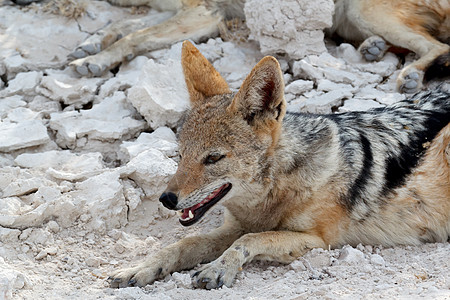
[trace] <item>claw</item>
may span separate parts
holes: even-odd
[[[137,280],[133,278],[134,279],[129,280],[128,283],[129,286],[134,286],[135,283],[136,285]]]
[[[122,281],[122,279],[120,278],[114,278],[113,277],[112,282],[117,283],[121,283]]]
[[[221,278],[218,282],[217,288],[218,288],[222,287],[224,283],[222,279]]]
[[[200,273],[202,271],[198,271],[194,273],[191,275],[191,278],[197,277]]]

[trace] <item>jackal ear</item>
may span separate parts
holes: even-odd
[[[192,105],[203,102],[206,98],[211,96],[229,93],[231,92],[226,82],[210,63],[190,41],[183,41],[182,52],[182,60],[181,60],[187,88],[190,96],[190,100]]]
[[[278,60],[271,56],[266,56],[252,69],[251,73],[247,76],[240,89],[234,98],[228,109],[243,114],[244,119],[251,125],[256,121],[275,121],[280,124],[286,112],[286,103],[284,99],[284,81]]]

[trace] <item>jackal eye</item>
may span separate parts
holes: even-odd
[[[226,156],[218,153],[214,153],[209,155],[205,158],[203,163],[206,165],[211,164],[213,164],[219,161],[225,157]]]

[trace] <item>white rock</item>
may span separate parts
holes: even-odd
[[[384,92],[380,90],[373,87],[368,86],[359,90],[355,95],[355,97],[363,99],[373,99],[380,103],[385,105],[389,105],[405,99],[407,97],[403,94],[401,94],[393,91],[389,92]]]
[[[82,107],[82,105],[94,100],[97,89],[107,78],[111,74],[108,73],[102,77],[92,78],[78,78],[71,69],[67,68],[64,70],[54,70],[50,69],[46,70],[47,75],[42,78],[40,86],[36,88],[37,91],[46,97],[56,101],[60,101],[67,105],[73,105],[78,108]]]
[[[293,67],[293,73],[295,77],[310,79],[316,81],[316,82],[324,78],[336,83],[350,84],[356,87],[361,87],[369,84],[381,82],[383,78],[379,75],[359,71],[346,63],[343,59],[336,58],[327,53],[323,53],[319,56],[315,55],[311,55],[299,61],[294,62]]]
[[[297,272],[304,271],[306,270],[306,268],[302,261],[298,260],[293,261],[289,266],[290,268],[291,269]]]
[[[223,76],[231,89],[238,89],[246,77],[250,72],[257,62],[255,58],[260,54],[255,51],[250,49],[245,52],[238,48],[233,44],[229,42],[225,42],[220,44],[221,52],[221,57],[214,61],[213,65],[216,70]]]
[[[44,229],[40,228],[28,228],[31,229],[27,234],[26,238],[21,236],[19,237],[21,240],[25,240],[29,243],[32,243],[39,246],[39,248],[50,246],[54,244],[54,239],[52,234],[48,231]],[[22,232],[29,230],[27,229]]]
[[[165,155],[162,152],[155,149],[148,149],[135,157],[128,163],[123,171],[127,176],[138,184],[144,191],[148,198],[159,196],[166,187],[168,181],[172,175],[176,172],[177,166],[176,162]]]
[[[175,272],[171,275],[178,287],[187,288],[191,288],[192,286],[192,280],[190,275],[188,274],[184,274],[176,272]]]
[[[22,201],[17,197],[12,197],[10,198],[0,198],[0,226],[5,226],[9,227],[13,224],[14,224],[16,217],[20,212],[21,206],[22,208]]]
[[[149,59],[144,56],[138,56],[128,63],[122,64],[120,68],[118,73],[113,77],[109,79],[103,84],[101,85],[99,95],[100,98],[105,98],[113,95],[117,91],[122,91],[127,89],[133,86],[138,82],[139,76],[141,72],[143,67]]]
[[[244,9],[246,19],[246,23],[251,32],[250,38],[259,42],[263,54],[286,53],[292,58],[299,59],[307,55],[325,52],[326,50],[323,40],[323,32],[322,30],[332,25],[332,16],[334,12],[334,5],[332,0],[307,1],[291,0],[286,1],[254,0],[247,0]]]
[[[325,91],[327,92],[340,89],[345,89],[350,91],[353,92],[357,90],[356,88],[349,84],[336,83],[331,81],[327,79],[322,79],[318,80],[317,90],[320,91]]]
[[[9,154],[0,154],[0,168],[2,168],[8,166],[12,166],[14,164],[13,161],[13,156]]]
[[[169,157],[173,157],[177,156],[178,152],[178,146],[175,135],[171,129],[167,127],[158,127],[154,132],[150,133],[141,133],[139,137],[135,141],[131,142],[126,141],[122,143],[121,148],[122,151],[126,152],[131,159],[135,157],[146,150],[151,148],[156,149],[160,151],[164,154]]]
[[[377,62],[366,62],[359,64],[355,64],[354,67],[358,70],[372,73],[377,74],[383,77],[391,76],[398,68],[399,62],[399,58],[395,54],[387,52],[383,59]]]
[[[285,91],[286,93],[290,93],[296,95],[300,95],[312,89],[314,85],[314,83],[313,81],[303,80],[295,80],[285,87]]]
[[[127,224],[127,208],[123,194],[121,182],[119,178],[119,172],[115,171],[109,171],[90,178],[80,183],[76,183],[74,191],[67,193],[73,198],[72,202],[81,214],[84,213],[91,216],[87,225],[87,229],[103,233],[107,230]],[[64,215],[64,209],[55,213]]]
[[[55,201],[56,203],[60,194],[58,190],[54,189],[55,193],[49,196],[43,192],[40,193],[41,190],[46,189],[46,187],[40,187],[34,198],[36,201],[31,205],[26,204],[17,198],[4,198],[0,199],[0,204],[5,202],[9,204],[4,209],[0,210],[0,226],[7,226],[11,228],[17,228],[22,229],[37,226],[42,226],[43,223],[53,215]],[[13,200],[13,205],[11,205],[11,200]]]
[[[5,29],[0,34],[0,40],[8,40],[8,47],[0,48],[0,60],[4,60],[6,71],[8,78],[13,78],[16,73],[33,70],[51,67],[60,67],[67,62],[67,56],[73,48],[83,40],[88,35],[84,32],[80,31],[76,20],[54,14],[44,13],[37,11],[24,12],[20,7],[14,6],[2,6],[0,9],[1,20],[0,18],[0,27]],[[45,40],[45,46],[41,43]],[[9,50],[14,48],[14,52]],[[53,38],[48,39],[49,35]],[[62,45],[60,41],[64,41]]]
[[[372,254],[370,258],[370,262],[375,265],[382,266],[386,265],[385,264],[385,260],[381,256],[377,254]]]
[[[77,173],[91,172],[100,170],[104,168],[101,154],[95,152],[83,154],[77,153],[73,153],[68,150],[64,150],[60,151],[51,151],[39,153],[25,153],[17,156],[14,162],[17,165],[24,168],[37,168],[45,170],[51,168],[68,172]]]
[[[34,177],[35,178],[23,179],[16,179],[12,180],[10,184],[6,186],[3,190],[2,196],[4,197],[19,196],[32,192],[37,191],[40,186],[42,185],[42,181],[40,178]]]
[[[56,221],[52,220],[48,222],[47,225],[48,230],[53,233],[58,233],[60,231],[60,227],[59,225]]]
[[[341,89],[339,90],[335,90],[312,97],[306,100],[305,105],[303,111],[314,113],[323,113],[327,114],[332,112],[332,108],[340,105],[343,99],[349,98],[353,95],[351,91],[346,89]]]
[[[134,119],[135,111],[127,101],[123,92],[116,92],[113,96],[105,99],[100,103],[95,105],[89,110],[62,112],[64,113],[55,113],[51,114],[50,127],[57,132],[57,142],[60,147],[68,147],[72,149],[83,146],[86,142],[77,144],[77,141],[84,137],[90,139],[107,142],[122,139],[128,139],[134,136],[138,132],[146,127],[145,121]]]
[[[0,227],[0,241],[3,243],[13,242],[18,241],[19,235],[21,234],[20,230],[7,228]]]
[[[373,73],[385,77],[390,76],[393,72],[397,70],[399,62],[398,58],[395,54],[388,52],[385,55],[380,61],[373,62],[369,62],[363,59],[360,53],[351,45],[347,43],[343,43],[336,47],[334,52],[337,58],[341,58],[358,70],[365,72]]]
[[[30,95],[34,95],[36,87],[38,86],[42,78],[43,74],[42,72],[33,71],[31,72],[21,73],[17,74],[13,80],[8,81],[8,88],[3,92],[9,95],[20,94]]]
[[[346,43],[341,43],[339,46],[334,49],[334,53],[336,57],[344,59],[346,62],[354,64],[359,63],[364,63],[364,59],[354,46],[350,44]]]
[[[41,121],[37,120],[30,120],[18,123],[0,122],[0,151],[4,152],[8,152],[19,149],[40,145],[44,144],[50,141],[50,139],[47,133],[47,128],[43,125]]]
[[[17,123],[21,122],[25,120],[33,120],[38,119],[36,120],[41,120],[41,114],[38,112],[36,112],[24,107],[20,107],[11,110],[8,112],[7,117],[5,120],[13,123]]]
[[[15,96],[7,97],[1,99],[0,104],[0,119],[4,119],[7,115],[9,111],[15,108],[22,107],[26,106],[27,102],[23,101],[22,96],[16,95]]]
[[[361,111],[365,111],[374,108],[384,107],[385,106],[373,100],[367,99],[363,99],[353,98],[344,101],[344,105],[340,107],[339,107],[338,111],[340,112]]]
[[[3,60],[7,75],[8,80],[9,79],[14,77],[16,73],[29,71],[28,70],[36,68],[37,67],[33,65],[31,66],[27,66],[27,61],[18,53],[16,52],[11,55],[9,55]]]
[[[180,61],[168,60],[165,65],[156,63],[150,59],[145,65],[139,78],[139,83],[128,90],[128,99],[138,111],[142,115],[143,115],[153,129],[163,126],[175,127],[184,111],[188,108],[189,98],[184,79]]]
[[[286,99],[288,101],[287,110],[287,111],[291,112],[298,113],[304,110],[305,107],[308,99],[305,97],[304,96],[300,96],[300,97],[288,100]]]
[[[0,299],[10,300],[14,299],[13,294],[15,291],[24,288],[26,285],[30,285],[30,282],[26,276],[20,272],[13,269],[1,259],[0,262]]]
[[[340,253],[340,255],[337,262],[341,265],[352,265],[363,264],[365,261],[364,253],[348,245],[343,247]]]
[[[61,111],[61,106],[59,102],[51,100],[43,96],[39,95],[33,98],[33,100],[28,103],[28,108],[34,111],[39,112],[42,114],[49,114],[53,112],[56,112]]]

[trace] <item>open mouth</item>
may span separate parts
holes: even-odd
[[[199,203],[189,208],[181,210],[181,213],[179,221],[183,226],[189,226],[194,224],[215,204],[221,199],[230,191],[232,186],[231,183],[226,183],[212,192],[203,200]]]

